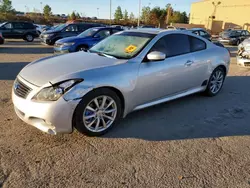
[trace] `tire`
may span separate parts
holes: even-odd
[[[77,52],[82,51],[86,52],[88,49],[88,47],[86,46],[78,46],[76,50]]]
[[[207,87],[204,93],[208,96],[212,97],[215,96],[219,93],[223,86],[226,74],[225,70],[221,67],[217,67],[213,72],[210,77]],[[217,85],[218,86],[214,89],[215,88],[211,86],[213,85]],[[219,78],[217,79],[218,81],[215,80],[215,78]],[[220,72],[221,76],[218,75]],[[216,84],[212,84],[214,83],[216,82]]]
[[[33,42],[34,40],[34,36],[31,34],[26,34],[24,38],[27,42]]]
[[[240,42],[241,44],[240,40],[237,40],[236,45],[237,46],[239,46]]]
[[[121,117],[122,111],[121,101],[115,92],[109,89],[97,89],[92,91],[82,98],[82,99],[76,108],[73,118],[73,126],[81,133],[85,134],[89,136],[99,136],[103,135],[112,129],[119,121]],[[96,103],[97,102],[100,107],[101,110],[98,110]],[[102,105],[104,99],[106,105]],[[110,105],[112,99],[113,101],[112,105],[108,106]],[[110,113],[104,113],[108,111]],[[111,118],[112,116],[112,120],[108,118]],[[103,98],[106,97],[106,100]],[[104,108],[109,107],[106,109]],[[106,129],[105,126],[103,126],[106,125]]]

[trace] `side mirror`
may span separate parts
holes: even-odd
[[[166,59],[166,54],[163,53],[158,51],[152,51],[154,52],[150,52],[147,56],[147,59],[150,61],[160,61]]]

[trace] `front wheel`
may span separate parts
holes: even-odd
[[[33,42],[34,38],[34,36],[30,34],[26,34],[28,35],[25,35],[25,40],[29,42]]]
[[[76,49],[77,52],[82,51],[86,52],[88,49],[86,46],[81,46],[77,47],[77,51]]]
[[[97,89],[84,96],[82,100],[78,105],[75,111],[73,119],[73,123],[75,128],[80,132],[89,136],[100,136],[104,134],[110,130],[120,119],[122,110],[121,105],[121,101],[115,92],[109,89]]]
[[[211,76],[208,83],[207,88],[205,92],[208,96],[214,96],[218,94],[222,88],[223,84],[225,79],[226,73],[222,67],[219,67],[215,69],[211,75]]]

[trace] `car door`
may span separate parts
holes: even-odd
[[[77,36],[79,34],[78,27],[76,24],[71,24],[67,26],[64,30],[64,36],[62,37],[68,37]]]
[[[7,23],[0,28],[2,29],[0,29],[4,38],[13,38],[12,29],[13,25],[12,27],[12,23]]]
[[[145,61],[141,63],[138,75],[136,90],[137,94],[143,96],[138,99],[138,104],[143,104],[168,96],[183,92],[194,87],[198,87],[200,83],[197,79],[196,72],[197,68],[194,56],[192,55],[190,47],[189,36],[184,34],[170,34],[161,38],[152,48],[149,52],[158,51],[166,54],[166,59],[162,61]]]
[[[13,33],[13,38],[22,38],[24,34],[26,29],[25,28],[23,23],[18,22],[14,22],[13,24],[12,35]]]

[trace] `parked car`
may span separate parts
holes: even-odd
[[[121,31],[123,30],[111,27],[94,27],[96,28],[91,28],[85,31],[77,36],[73,37],[69,37],[58,40],[55,44],[54,48],[54,52],[57,53],[69,53],[79,51],[86,51],[93,46],[105,38],[117,32]]]
[[[89,23],[72,23],[68,24],[63,24],[58,26],[54,29],[43,32],[40,36],[41,41],[46,44],[50,45],[54,45],[57,40],[67,37],[77,36],[78,35],[84,31],[90,28],[95,27],[102,26],[101,24]]]
[[[192,32],[192,33],[202,37],[210,41],[211,41],[212,37],[205,29],[201,28],[193,28],[191,29],[187,30],[191,32]]]
[[[177,29],[173,26],[167,26],[166,29],[169,30],[175,30]]]
[[[34,24],[39,34],[40,34],[45,31],[43,30],[47,28],[47,26],[46,25],[42,25]]]
[[[148,25],[144,25],[139,28],[155,28],[155,26]]]
[[[0,44],[4,44],[4,40],[5,41],[3,37],[2,33],[0,33]]]
[[[182,27],[178,27],[175,29],[180,30],[187,30],[187,28]]]
[[[238,50],[237,61],[237,65],[241,66],[242,67],[246,67],[250,68],[250,39],[245,39],[240,45],[239,43]]]
[[[220,41],[222,43],[232,45],[236,45],[238,46],[241,42],[250,37],[250,33],[246,30],[229,30],[231,31],[226,31],[219,34],[219,38],[218,41]]]
[[[74,127],[82,133],[92,136],[100,136],[108,131],[124,117],[131,112],[199,92],[203,92],[210,96],[216,96],[222,88],[224,80],[229,70],[230,56],[227,50],[216,45],[203,38],[191,33],[183,31],[169,31],[139,29],[120,32],[106,38],[90,49],[89,53],[80,52],[43,58],[28,65],[19,73],[13,87],[12,98],[16,113],[22,120],[45,132],[52,134],[72,132]]]
[[[4,38],[10,38],[21,39],[25,40],[29,42],[32,42],[34,39],[35,38],[39,36],[39,34],[36,29],[36,27],[32,24],[34,23],[25,22],[21,22],[17,21],[15,22],[6,22],[0,25],[0,31],[2,34]]]

